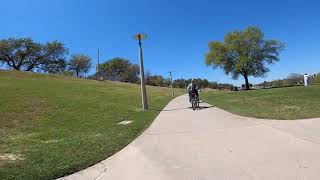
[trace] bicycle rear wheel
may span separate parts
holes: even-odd
[[[195,98],[193,98],[191,103],[192,105],[192,109],[195,110],[197,106],[197,102],[196,102]]]

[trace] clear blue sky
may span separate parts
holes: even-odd
[[[96,50],[100,47],[101,57],[104,60],[114,57],[125,57],[138,64],[138,53],[137,44],[131,36],[138,32],[146,32],[149,36],[144,43],[145,68],[154,74],[160,74],[167,77],[169,69],[174,71],[174,78],[190,78],[195,77],[206,78],[212,81],[225,82],[239,84],[243,83],[242,77],[237,81],[233,81],[230,76],[226,76],[221,70],[213,70],[204,65],[204,55],[208,50],[207,45],[210,40],[222,40],[225,34],[230,31],[252,25],[261,27],[265,33],[266,38],[277,39],[283,41],[287,44],[286,50],[282,53],[280,62],[270,66],[271,71],[265,79],[259,78],[251,78],[252,82],[282,78],[293,72],[300,73],[309,73],[320,72],[320,1],[312,1],[266,0],[262,1],[256,0],[199,0],[195,1],[177,0],[67,0],[1,0],[0,5],[1,9],[0,24],[0,39],[12,37],[32,37],[35,41],[44,42],[56,40],[64,42],[69,49],[71,53],[84,53],[90,55],[96,64]],[[95,72],[93,67],[91,73]]]

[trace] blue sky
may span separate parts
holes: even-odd
[[[281,78],[291,73],[311,73],[320,72],[320,1],[312,1],[266,0],[262,1],[256,0],[218,0],[197,0],[192,1],[180,0],[39,0],[1,0],[0,5],[1,9],[0,22],[0,39],[12,37],[32,37],[35,41],[44,42],[56,40],[64,42],[69,49],[71,54],[76,53],[84,53],[92,56],[94,65],[96,61],[96,50],[100,47],[101,59],[105,60],[114,57],[122,57],[130,59],[134,63],[138,63],[138,51],[137,42],[131,37],[138,32],[144,32],[148,34],[148,38],[143,43],[144,50],[145,68],[154,74],[160,74],[167,78],[169,70],[174,72],[174,78],[190,78],[194,77],[206,78],[212,81],[225,82],[237,84],[243,84],[243,78],[235,81],[220,70],[213,70],[204,65],[204,55],[208,50],[207,45],[210,40],[223,40],[225,33],[238,29],[242,29],[248,26],[258,26],[262,28],[267,39],[277,39],[286,43],[286,49],[281,55],[281,61],[270,66],[271,71],[266,78],[250,78],[252,83]],[[91,73],[96,69],[93,67]]]

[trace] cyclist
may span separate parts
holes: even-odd
[[[189,100],[191,103],[192,93],[194,93],[196,94],[196,97],[198,97],[198,87],[196,83],[195,79],[192,79],[191,83],[187,86],[187,90],[189,94]]]

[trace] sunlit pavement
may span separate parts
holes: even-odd
[[[320,119],[284,121],[262,120],[237,116],[205,103],[200,104],[201,108],[195,111],[191,109],[186,96],[180,96],[168,104],[148,129],[133,142],[115,155],[87,169],[63,178],[64,179],[77,179],[144,180],[288,180],[320,180]]]

